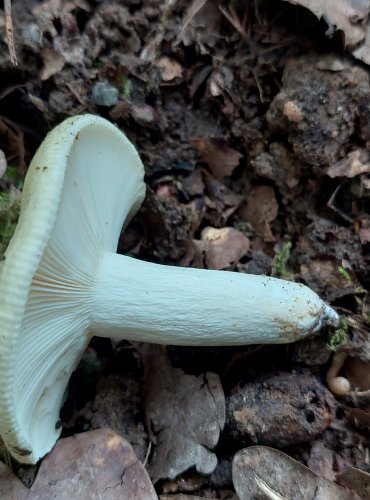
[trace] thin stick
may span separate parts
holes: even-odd
[[[6,25],[6,31],[7,41],[11,62],[15,67],[18,63],[15,50],[13,34],[13,24],[11,8],[11,0],[4,0],[5,21]]]
[[[145,458],[143,462],[143,466],[146,467],[151,451],[152,447],[152,441],[150,440],[146,454]]]

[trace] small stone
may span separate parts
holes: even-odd
[[[109,107],[117,104],[119,100],[119,90],[115,87],[108,83],[107,81],[103,80],[104,81],[99,81],[94,84],[92,91],[91,102],[96,105]]]
[[[22,37],[23,45],[28,48],[34,51],[34,52],[39,51],[42,46],[42,34],[39,27],[37,23],[27,23],[22,30]]]
[[[283,109],[283,113],[287,118],[289,121],[295,123],[299,123],[304,120],[304,115],[298,106],[294,102],[290,101],[289,101],[284,104]]]

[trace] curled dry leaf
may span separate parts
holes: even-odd
[[[194,171],[185,179],[182,182],[183,187],[188,194],[192,196],[203,195],[205,187],[204,182],[202,178],[202,174],[200,168]]]
[[[353,500],[353,495],[334,483],[324,478],[318,476],[309,469],[287,455],[275,449],[262,446],[254,446],[240,450],[234,457],[232,470],[233,484],[240,500],[251,500],[257,498],[267,498],[283,500],[289,499],[300,500],[313,499],[320,500]]]
[[[114,500],[156,500],[157,496],[145,469],[134,453],[129,443],[114,431],[107,429],[101,429],[80,434],[58,441],[51,453],[43,460],[35,481],[31,489],[26,488],[5,466],[0,464],[0,498],[23,500],[27,499],[38,500],[52,499],[59,500],[68,500],[72,498],[77,498],[95,500],[101,499]]]
[[[360,228],[358,234],[360,241],[362,245],[369,243],[370,243],[370,228],[368,227],[364,228]]]
[[[346,470],[341,473],[337,475],[336,479],[342,486],[347,488],[358,494],[362,498],[370,498],[370,474],[356,468],[349,466]]]
[[[241,207],[240,212],[241,218],[252,225],[257,232],[263,237],[264,241],[269,242],[276,241],[270,226],[270,223],[275,220],[278,214],[279,207],[275,195],[274,189],[270,186],[265,186],[258,186],[252,189],[247,195],[247,204]]]
[[[212,138],[206,139],[198,139],[193,142],[201,154],[202,161],[208,164],[212,172],[217,178],[222,179],[225,177],[230,176],[243,156],[240,152],[226,146],[223,140]]]
[[[161,79],[165,82],[169,82],[175,79],[182,78],[182,68],[180,64],[176,61],[167,57],[162,57],[156,62],[156,66],[160,69],[161,75]]]
[[[345,42],[348,47],[353,47],[365,39],[365,22],[370,9],[370,2],[367,0],[286,0],[293,4],[299,5],[308,9],[319,19],[323,18],[328,25],[329,29],[327,34],[332,35],[337,29],[343,31],[345,36]]]
[[[147,124],[154,122],[155,114],[153,107],[147,104],[142,104],[144,105],[132,105],[131,108],[131,114],[134,120],[138,123],[144,126]]]
[[[205,260],[207,268],[212,269],[224,269],[233,266],[239,261],[241,257],[245,256],[249,250],[250,246],[250,241],[243,233],[233,228],[229,227],[218,229],[211,227],[206,227],[201,234],[202,241],[205,242]]]
[[[370,426],[370,412],[365,409],[365,410],[358,408],[346,407],[345,413],[351,425],[357,429],[367,432]]]
[[[40,73],[40,77],[42,81],[48,80],[52,76],[58,73],[62,70],[64,66],[66,61],[64,57],[61,53],[54,49],[48,48],[44,48],[41,54],[43,61],[44,65]]]
[[[178,37],[177,42],[182,41],[185,46],[190,46],[195,42],[203,53],[207,53],[207,46],[212,47],[215,43],[218,36],[219,38],[220,29],[221,13],[216,2],[205,0],[193,0],[188,6],[185,12],[180,31]]]
[[[149,463],[148,470],[151,476],[155,481],[162,478],[172,479],[194,465],[199,473],[210,474],[215,468],[217,464],[216,455],[211,451],[216,445],[225,422],[225,404],[223,390],[218,375],[209,372],[197,377],[185,374],[181,369],[173,368],[162,346],[142,345],[139,349],[143,359],[146,390],[145,408],[148,425],[154,445],[154,451]]]

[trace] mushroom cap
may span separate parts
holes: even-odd
[[[61,432],[57,425],[62,398],[72,372],[76,367],[89,341],[89,317],[91,310],[89,297],[94,269],[104,251],[116,252],[123,221],[127,222],[140,206],[145,195],[144,170],[138,154],[132,144],[118,128],[104,119],[89,114],[69,118],[50,132],[34,156],[25,179],[19,222],[0,267],[0,434],[11,454],[18,460],[25,463],[35,463],[50,450]]]

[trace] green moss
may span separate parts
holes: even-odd
[[[5,174],[3,178],[3,180],[10,184],[14,185],[16,188],[21,189],[23,188],[24,180],[24,175],[20,172],[18,167],[16,166],[8,165]]]
[[[129,99],[131,94],[131,87],[129,77],[123,74],[118,77],[118,80],[119,84],[121,91],[121,92],[124,98]]]
[[[293,273],[289,270],[288,265],[289,260],[291,256],[292,243],[288,242],[283,245],[281,249],[275,256],[272,264],[273,276],[283,279],[290,280],[294,279]]]
[[[5,251],[13,234],[19,217],[20,209],[20,198],[15,197],[11,192],[0,192],[0,260],[3,260]]]
[[[365,289],[360,285],[356,285],[353,280],[352,276],[349,271],[342,266],[338,266],[338,271],[343,278],[346,282],[346,283],[352,287],[355,294],[361,294],[365,293]]]
[[[348,337],[349,327],[348,321],[343,317],[340,321],[339,327],[330,331],[328,341],[328,347],[333,351],[337,351],[338,347],[347,342]]]
[[[339,266],[338,269],[338,271],[340,274],[344,279],[347,283],[352,284],[352,278],[350,274],[343,266]]]

